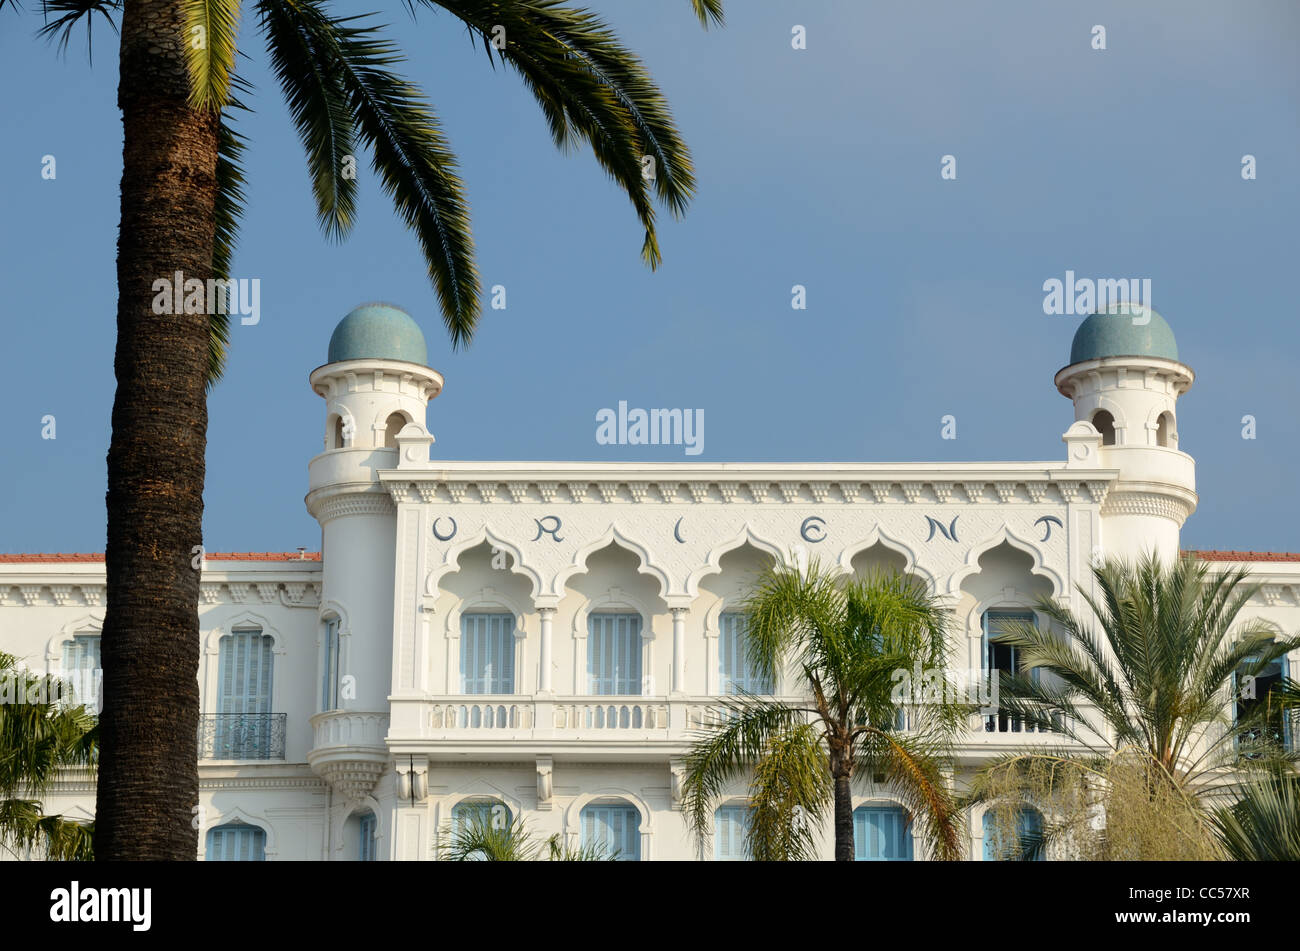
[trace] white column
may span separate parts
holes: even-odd
[[[556,611],[555,607],[539,607],[540,623],[539,668],[538,689],[539,693],[548,695],[552,693],[552,667],[553,621]]]
[[[672,669],[672,692],[678,694],[685,692],[685,621],[687,612],[687,608],[671,607],[672,623],[673,662]]]

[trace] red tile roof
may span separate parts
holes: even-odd
[[[1182,554],[1194,556],[1202,560],[1216,562],[1300,562],[1300,553],[1286,552],[1268,552],[1217,550],[1187,550]]]
[[[260,562],[321,561],[321,552],[294,552],[256,552],[206,553],[204,557],[206,561],[253,561]],[[103,563],[104,553],[56,553],[6,554],[0,553],[0,563]]]

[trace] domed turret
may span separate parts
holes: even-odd
[[[1178,351],[1173,331],[1163,317],[1152,308],[1135,304],[1115,304],[1102,313],[1092,314],[1082,322],[1073,339],[1070,362],[1074,364],[1089,360],[1120,356],[1147,356],[1179,361]]]
[[[1173,331],[1162,316],[1144,304],[1116,304],[1083,320],[1072,341],[1070,364],[1056,374],[1057,389],[1074,402],[1076,422],[1063,438],[1070,447],[1067,465],[1120,470],[1100,512],[1107,553],[1132,558],[1153,549],[1166,558],[1178,557],[1180,526],[1196,507],[1194,460],[1179,448],[1176,405],[1178,397],[1193,384],[1194,372],[1181,362]]]
[[[327,363],[333,363],[361,359],[383,359],[426,365],[428,359],[425,338],[416,321],[407,313],[394,305],[383,303],[368,303],[357,307],[345,316],[336,327],[329,341]]]
[[[315,737],[307,762],[350,802],[368,795],[392,759],[384,743],[388,720],[388,697],[392,692],[393,599],[376,593],[394,590],[394,560],[375,555],[396,550],[398,509],[380,475],[383,470],[427,467],[433,438],[426,429],[427,403],[442,391],[443,377],[429,366],[424,334],[410,314],[390,304],[372,303],[355,308],[340,321],[329,340],[327,363],[310,373],[311,388],[326,400],[325,451],[310,461],[307,509],[321,524],[324,558],[321,599],[318,713],[312,720]]]

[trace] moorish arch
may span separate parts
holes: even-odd
[[[435,599],[441,592],[441,580],[444,576],[461,571],[461,559],[463,555],[485,545],[490,553],[504,557],[505,569],[500,569],[503,573],[522,576],[529,584],[528,600],[533,601],[543,594],[542,576],[532,567],[526,564],[518,547],[498,536],[488,527],[484,527],[447,548],[443,555],[442,562],[431,567],[425,578],[424,596]]]
[[[704,564],[694,569],[687,577],[685,585],[686,592],[693,598],[700,593],[701,582],[705,579],[723,572],[722,560],[740,549],[767,556],[766,566],[779,565],[790,568],[794,564],[792,553],[775,542],[756,533],[747,523],[738,534],[715,546],[708,552]]]
[[[662,597],[671,590],[668,573],[654,561],[649,549],[622,531],[615,525],[611,525],[604,533],[594,540],[578,548],[570,564],[557,571],[551,583],[550,593],[563,598],[566,588],[572,587],[570,579],[590,572],[591,559],[599,553],[603,554],[611,549],[621,550],[637,559],[634,575],[647,575],[657,584],[656,597]]]

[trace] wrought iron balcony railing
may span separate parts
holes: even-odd
[[[287,713],[254,713],[250,714],[201,714],[198,739],[200,759],[235,760],[284,760],[287,725]]]

